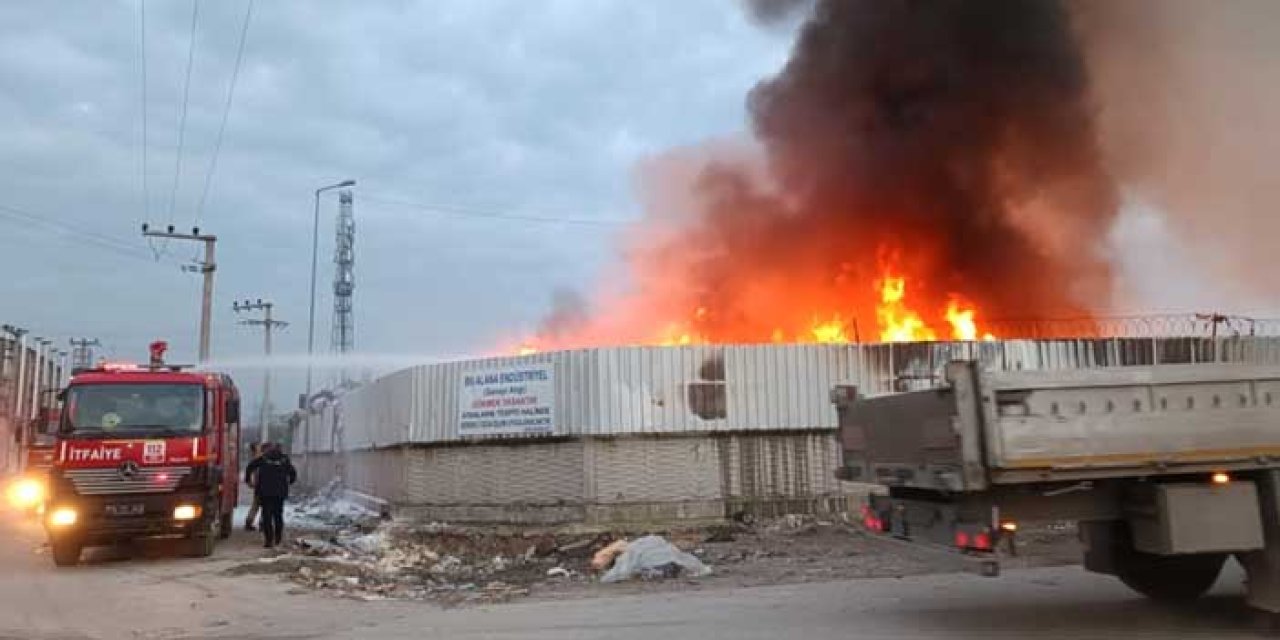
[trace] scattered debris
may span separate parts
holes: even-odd
[[[554,549],[555,553],[569,557],[582,558],[592,555],[592,546],[595,541],[590,538],[582,538],[568,543],[557,546]]]
[[[286,519],[290,526],[303,529],[321,529],[337,527],[342,528],[356,527],[368,530],[374,529],[382,518],[378,513],[370,511],[352,501],[345,499],[341,483],[338,479],[334,479],[321,489],[311,494],[286,503]]]
[[[613,564],[615,557],[624,552],[628,545],[628,541],[624,538],[615,541],[607,546],[596,552],[592,558],[591,565],[594,570],[599,571],[603,571],[609,568]]]
[[[850,521],[794,515],[756,521],[746,517],[708,527],[676,527],[629,540],[618,532],[451,525],[442,523],[412,524],[359,517],[305,532],[274,557],[264,557],[230,569],[235,574],[277,575],[297,585],[288,592],[319,591],[357,600],[422,600],[453,607],[504,602],[527,595],[584,592],[609,582],[611,590],[684,589],[708,584],[743,586],[908,575],[958,570],[934,559],[883,545]],[[1027,528],[1021,530],[1018,561],[1029,566],[1078,562],[1078,541],[1068,527]]]
[[[648,580],[674,578],[682,575],[690,577],[701,577],[709,574],[712,570],[693,555],[681,551],[665,539],[658,536],[645,536],[625,545],[610,570],[601,578],[601,582],[608,583],[624,581],[636,577]]]

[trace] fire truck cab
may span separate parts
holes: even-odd
[[[107,364],[74,375],[65,389],[44,519],[54,562],[60,566],[77,564],[84,547],[106,545],[147,537],[168,537],[182,539],[188,555],[204,557],[212,553],[216,539],[229,537],[238,496],[239,394],[229,375],[211,372],[193,372],[163,363],[165,342],[152,344],[150,365]]]

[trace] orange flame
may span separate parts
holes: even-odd
[[[945,315],[947,322],[952,326],[952,337],[959,340],[976,340],[978,336],[978,331],[975,319],[975,310],[962,308],[960,303],[954,296],[948,304]]]
[[[885,342],[932,341],[937,339],[936,334],[924,321],[917,312],[906,306],[906,277],[885,273],[878,286],[880,293],[880,302],[877,306],[876,313],[880,331],[880,340]]]
[[[713,305],[695,304],[673,318],[654,318],[651,325],[642,318],[626,338],[606,328],[608,323],[589,327],[579,335],[526,341],[519,346],[519,354],[526,355],[549,349],[628,343],[674,346],[756,342],[828,344],[849,344],[867,338],[859,333],[859,319],[871,320],[870,313],[873,307],[875,328],[869,335],[882,342],[920,342],[950,339],[967,341],[996,339],[994,334],[983,329],[978,306],[960,294],[948,295],[944,307],[928,282],[920,278],[919,272],[899,263],[902,252],[886,247],[880,253],[877,277],[868,287],[855,281],[857,269],[848,263],[840,265],[839,274],[830,285],[801,281],[788,281],[780,299],[764,297],[745,316],[740,309],[721,309]],[[864,309],[865,316],[860,316],[858,309]],[[727,321],[743,317],[747,320]]]
[[[817,322],[810,330],[811,337],[813,342],[823,344],[841,344],[851,342],[850,338],[847,334],[846,323],[837,315],[828,321],[822,322]],[[775,332],[776,337],[780,332]]]

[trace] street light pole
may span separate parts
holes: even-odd
[[[357,181],[348,179],[315,190],[314,200],[313,235],[313,246],[310,277],[310,297],[308,323],[308,352],[305,399],[309,402],[312,393],[314,342],[316,290],[317,283],[318,251],[319,206],[321,193],[329,190],[354,186]]]

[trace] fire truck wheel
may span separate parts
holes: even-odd
[[[1154,600],[1168,602],[1186,602],[1198,598],[1210,589],[1216,581],[1226,559],[1225,554],[1208,554],[1161,556],[1130,550],[1117,566],[1117,575],[1121,581],[1135,591]]]
[[[213,553],[216,542],[221,536],[222,515],[218,514],[209,520],[209,524],[203,530],[193,532],[186,541],[186,555],[193,557],[210,557]]]
[[[217,537],[208,533],[202,533],[186,540],[187,550],[186,554],[190,557],[197,557],[202,558],[211,556],[213,553]]]
[[[74,541],[56,541],[51,544],[51,552],[55,565],[59,567],[74,566],[79,563],[82,550],[82,545]]]
[[[234,526],[234,520],[233,522],[234,513],[225,513],[220,516],[219,521],[218,539],[227,539],[231,536]]]

